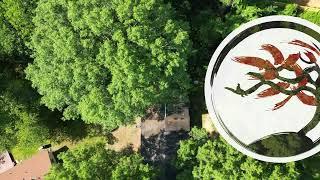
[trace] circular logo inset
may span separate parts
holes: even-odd
[[[254,20],[241,26],[224,39],[213,55],[207,70],[205,85],[205,95],[208,111],[219,133],[234,147],[243,153],[253,158],[269,162],[289,162],[304,159],[320,151],[320,41],[320,27],[300,18],[285,16],[270,16]]]

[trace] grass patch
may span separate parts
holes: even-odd
[[[306,9],[298,16],[304,19],[308,20],[318,25],[320,25],[320,10],[318,11],[310,10]]]

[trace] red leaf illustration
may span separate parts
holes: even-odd
[[[313,53],[309,51],[305,52],[304,54],[309,58],[310,62],[311,62],[315,63],[317,60]]]
[[[288,96],[287,98],[280,102],[276,104],[275,105],[273,109],[271,110],[276,110],[282,107],[289,101],[292,96]]]
[[[270,44],[264,44],[263,46],[262,44],[262,49],[267,51],[273,56],[274,60],[274,64],[277,65],[283,63],[284,59],[284,57],[280,50],[276,47]]]
[[[265,60],[261,58],[256,57],[252,57],[240,56],[241,57],[236,57],[232,59],[233,61],[244,64],[256,67],[260,69],[260,70],[268,68],[272,68],[273,67],[274,69],[274,67],[270,62]],[[271,67],[270,66],[271,64]]]
[[[300,101],[304,104],[313,106],[317,106],[317,104],[316,100],[314,96],[310,96],[301,91],[296,95]]]
[[[300,53],[296,53],[298,54],[290,54],[286,60],[284,62],[282,66],[288,68],[289,68],[293,65],[298,61],[300,57]]]
[[[315,47],[311,45],[300,40],[294,40],[288,43],[290,44],[297,45],[311,50],[318,54],[319,56],[320,54],[319,50]]]

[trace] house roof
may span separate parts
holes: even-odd
[[[12,168],[13,166],[14,168],[15,163],[13,159],[11,157],[8,151],[3,152],[5,153],[0,154],[0,174]]]
[[[51,153],[47,150],[40,150],[39,153],[33,156],[29,159],[21,162],[14,167],[1,174],[0,175],[0,179],[12,180],[23,179],[27,180],[36,179],[43,179],[44,175],[47,174],[51,166],[51,161],[50,157]]]

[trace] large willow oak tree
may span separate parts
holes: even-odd
[[[42,101],[48,108],[63,110],[65,119],[72,119],[81,118],[88,123],[97,123],[102,124],[109,128],[113,128],[143,113],[145,109],[155,104],[181,101],[186,96],[186,91],[189,86],[189,78],[186,72],[187,59],[191,49],[191,44],[188,34],[188,25],[184,22],[175,20],[173,8],[161,0],[111,0],[107,1],[97,0],[45,0],[39,2],[34,19],[35,29],[31,39],[34,51],[35,62],[26,69],[27,77],[43,96]]]

